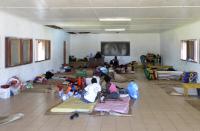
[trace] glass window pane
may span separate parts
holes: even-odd
[[[50,47],[50,41],[46,40],[37,40],[36,49],[36,61],[41,61],[45,60],[50,59],[50,49],[49,51]]]
[[[194,59],[197,63],[198,61],[198,44],[196,39],[195,44],[195,48],[194,46],[195,51],[194,52]]]
[[[36,49],[37,47],[36,51],[37,49],[36,55],[37,59],[35,60],[40,61],[45,60],[45,45],[43,41],[42,40],[38,40],[37,42]]]
[[[11,47],[11,66],[18,65],[20,64],[20,40],[16,39],[12,39],[11,41],[10,39],[11,45],[10,44]]]
[[[187,56],[189,60],[194,60],[194,41],[188,41],[187,44]]]
[[[182,41],[181,42],[181,59],[194,62],[198,62],[198,45],[197,40],[184,40]]]
[[[186,42],[183,41],[181,47],[181,58],[182,60],[186,60],[187,58],[187,46]]]
[[[49,53],[50,46],[49,48],[50,45],[48,41],[46,41],[45,54],[46,52],[46,59],[49,59],[50,57],[50,51]]]
[[[30,51],[31,46],[30,42],[32,41],[28,40],[23,40],[23,62],[24,64],[27,63],[31,62],[30,57],[31,53],[30,55],[31,52]]]

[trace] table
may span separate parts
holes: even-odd
[[[185,83],[183,84],[184,92],[184,96],[188,96],[188,89],[197,88],[195,89],[200,88],[200,83]]]

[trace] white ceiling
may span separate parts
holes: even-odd
[[[64,28],[68,32],[84,32],[103,33],[105,28],[126,28],[126,32],[158,32],[169,29],[199,20],[200,16],[200,0],[0,0],[0,10],[19,16],[24,17],[30,20],[46,25],[55,25]],[[132,22],[99,22],[98,19],[103,17],[128,17],[132,18]]]

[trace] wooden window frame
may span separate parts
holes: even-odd
[[[186,59],[183,59],[181,58],[182,61],[186,61],[196,63],[198,63],[198,59],[199,59],[198,55],[199,49],[198,51],[199,45],[198,40],[196,39],[190,39],[186,40],[181,40],[181,47],[184,42],[186,43]],[[188,57],[190,57],[189,52],[190,54],[189,50],[189,46],[188,46],[190,41],[193,41],[194,43],[194,47],[193,52],[194,50],[193,55],[194,58],[192,59]],[[197,52],[196,52],[195,51],[196,48],[197,50]],[[195,55],[196,55],[198,56],[195,57]],[[196,54],[194,53],[197,53],[198,54]],[[196,58],[196,61],[195,59]]]
[[[38,58],[37,58],[38,56],[37,55],[38,52],[37,51],[39,50],[37,49],[37,45],[36,45],[36,59],[35,62],[42,62],[47,60],[50,60],[51,59],[51,41],[50,40],[44,40],[44,39],[36,39],[36,44],[37,44],[37,41],[44,41],[45,42],[45,49],[47,45],[48,45],[48,52],[50,53],[47,55],[45,51],[45,59],[44,60],[37,60]],[[47,56],[49,56],[48,58]],[[49,45],[48,44],[49,44]]]
[[[29,64],[33,62],[33,40],[29,38],[24,38],[10,37],[6,37],[5,40],[5,66],[6,68],[20,66],[20,65],[24,65]],[[11,56],[12,58],[11,53],[11,41],[12,39],[16,39],[20,41],[20,45],[19,43],[20,49],[20,59],[19,57],[20,61],[19,64],[13,65],[11,65]],[[24,56],[23,51],[23,40],[30,40],[30,46],[29,53],[30,51],[29,59],[30,61],[25,63],[23,60],[23,54]]]

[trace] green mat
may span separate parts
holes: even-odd
[[[75,74],[76,77],[86,77],[87,76],[87,72],[84,70],[77,70],[77,72]]]
[[[81,101],[80,99],[71,97],[70,99],[59,104],[50,109],[50,112],[57,113],[66,113],[77,112],[90,113],[92,112],[94,107],[97,104],[95,103],[86,103]]]

